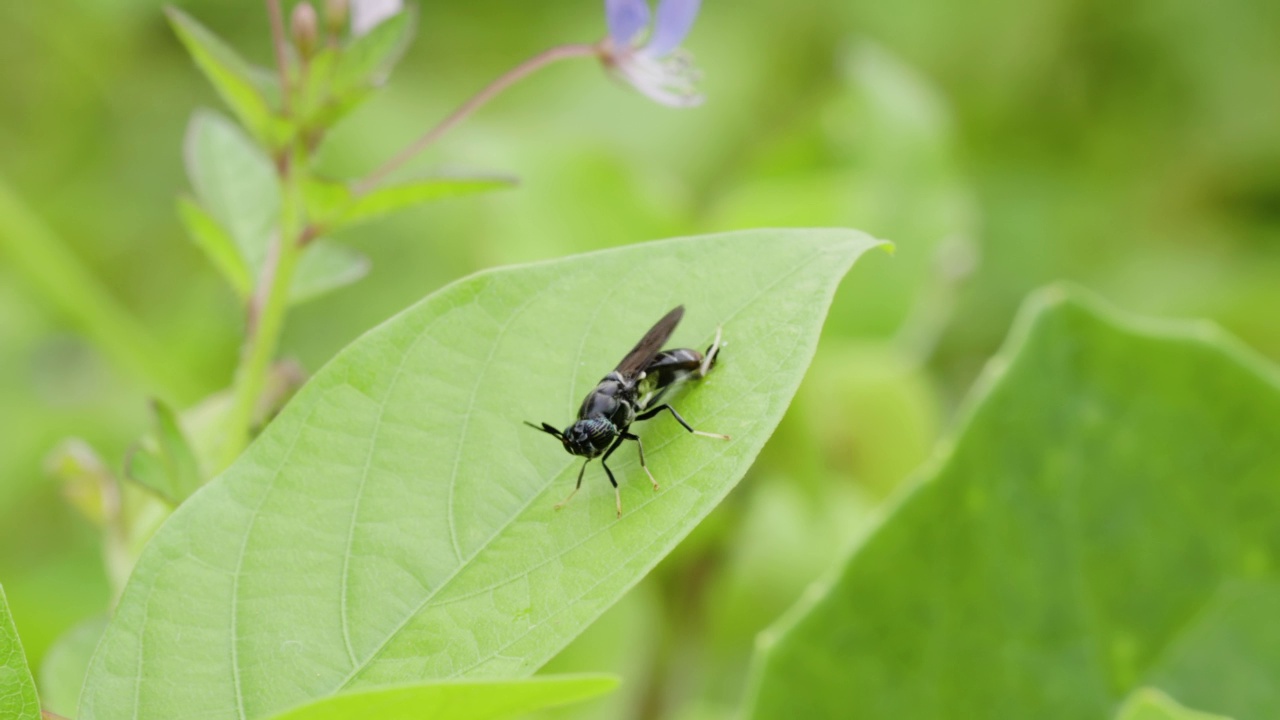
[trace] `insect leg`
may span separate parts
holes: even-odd
[[[563,500],[554,506],[556,510],[560,509],[580,490],[586,466],[590,463],[590,457],[584,463],[580,470],[574,490]]]
[[[699,369],[699,377],[705,377],[715,363],[722,345],[722,328],[718,326],[714,341],[708,348],[705,354]]]
[[[617,513],[617,517],[620,518],[622,514],[619,486],[611,470],[607,465],[606,461],[611,454],[620,446],[624,438],[623,435],[619,435],[602,457],[601,462],[612,485],[615,491],[615,500]]]
[[[730,440],[729,436],[721,434],[707,432],[696,430],[690,426],[678,412],[669,404],[663,403],[636,416],[635,420],[638,421],[646,420],[654,417],[663,410],[669,411],[674,418],[687,430],[693,434],[725,440]]]
[[[659,490],[659,485],[651,472],[646,465],[642,442],[639,436],[625,431],[622,435],[623,438],[636,441],[638,447],[640,464],[642,468],[650,478],[655,492]]]

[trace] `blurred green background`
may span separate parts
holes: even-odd
[[[583,716],[722,718],[737,702],[754,637],[846,548],[878,501],[925,459],[977,371],[998,345],[1024,293],[1051,280],[1070,278],[1126,308],[1158,315],[1210,317],[1274,359],[1280,354],[1280,12],[1269,0],[1104,2],[1093,0],[874,3],[858,0],[708,0],[687,44],[705,72],[705,106],[671,111],[611,81],[589,59],[553,66],[504,95],[414,163],[415,171],[506,172],[522,178],[517,190],[444,202],[340,236],[374,259],[367,279],[291,312],[283,350],[312,371],[361,332],[442,285],[475,270],[678,235],[769,225],[853,226],[897,242],[896,257],[871,255],[857,265],[833,307],[823,345],[794,407],[747,481],[672,557],[548,669],[621,671],[626,685],[612,697],[576,711]],[[146,397],[157,393],[183,407],[229,384],[243,325],[233,295],[180,228],[172,203],[187,186],[179,153],[186,122],[197,107],[220,105],[150,0],[0,3],[0,574],[30,658],[37,667],[53,640],[109,601],[95,532],[68,508],[40,465],[63,436],[83,436],[116,466],[147,422]],[[420,34],[384,92],[345,121],[323,149],[321,167],[338,178],[366,173],[492,78],[550,44],[597,40],[603,33],[602,2],[470,0],[420,3]],[[45,226],[152,337],[168,380],[143,372],[65,311],[26,247],[52,248],[31,220]],[[178,3],[260,63],[270,59],[265,15],[258,1]]]

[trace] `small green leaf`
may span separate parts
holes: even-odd
[[[312,130],[328,129],[368,97],[371,91],[382,84],[409,44],[416,28],[416,10],[412,7],[380,23],[364,35],[352,39],[341,49],[326,47],[319,51],[308,63],[305,81],[298,96],[298,111],[304,126]]]
[[[164,461],[156,449],[140,445],[132,448],[126,456],[124,474],[126,478],[146,488],[170,505],[177,505],[176,492],[172,486],[171,479],[166,470]]]
[[[162,458],[165,464],[166,470],[172,479],[172,486],[176,494],[175,497],[180,503],[203,484],[203,476],[198,462],[172,408],[160,400],[153,400],[151,404],[156,423],[155,430]]]
[[[881,242],[850,230],[767,230],[654,242],[555,261],[480,273],[433,294],[358,339],[315,375],[230,468],[182,505],[148,543],[90,667],[79,720],[143,717],[259,718],[335,694],[385,685],[529,676],[625,593],[705,517],[742,477],[781,417],[809,364],[834,288],[856,258]],[[657,319],[681,302],[688,310],[670,345],[704,348],[721,325],[728,346],[712,376],[672,396],[684,417],[699,428],[733,435],[731,442],[691,436],[667,418],[638,424],[649,465],[663,487],[655,494],[629,446],[609,463],[620,480],[624,515],[616,519],[613,492],[599,467],[591,466],[581,493],[560,513],[552,508],[573,486],[582,462],[522,420],[567,422],[583,397]]]
[[[1184,707],[1164,693],[1152,688],[1143,688],[1130,695],[1115,717],[1119,720],[1231,720],[1225,716],[1217,715],[1195,711]]]
[[[152,433],[143,439],[130,455],[127,464],[126,473],[129,478],[149,488],[174,505],[180,504],[203,484],[203,475],[198,461],[172,409],[159,400],[152,400],[152,407],[155,423]]]
[[[107,622],[106,615],[86,619],[74,626],[55,641],[46,654],[39,672],[39,687],[41,700],[45,709],[68,718],[75,717],[80,693],[91,657],[105,629]]]
[[[241,300],[247,299],[252,291],[252,280],[247,263],[235,241],[219,223],[193,199],[184,195],[179,197],[177,202],[179,216],[192,241],[204,251],[210,260],[228,282]]]
[[[500,720],[523,717],[528,713],[550,707],[584,700],[612,691],[618,684],[617,677],[604,675],[566,675],[536,677],[527,679],[468,682],[447,682],[398,687],[391,687],[334,696],[277,715],[272,720],[346,720],[350,718],[376,718],[380,720]]]
[[[384,20],[368,32],[351,40],[339,55],[334,74],[333,91],[340,95],[354,88],[382,85],[409,45],[416,31],[417,21],[417,9],[411,6],[403,11]]]
[[[185,162],[190,182],[201,205],[215,222],[230,233],[251,279],[256,278],[265,260],[268,244],[277,220],[280,204],[279,190],[271,162],[234,123],[212,111],[198,110],[189,123],[184,146]]]
[[[103,528],[107,523],[110,510],[107,506],[106,496],[114,491],[112,473],[94,449],[80,438],[70,438],[61,442],[45,459],[44,469],[47,474],[61,484],[63,497],[96,527]]]
[[[514,187],[515,180],[510,178],[425,178],[387,186],[378,187],[364,193],[355,193],[344,183],[315,179],[306,186],[306,199],[309,216],[316,225],[330,232],[381,217],[400,210],[442,199]]]
[[[1055,289],[1036,296],[985,378],[959,437],[931,476],[902,497],[892,515],[858,547],[829,587],[814,593],[762,639],[752,717],[1105,719],[1135,687],[1158,686],[1195,707],[1245,718],[1280,717],[1280,624],[1275,619],[1280,597],[1280,539],[1274,520],[1280,513],[1280,374],[1218,331],[1201,324],[1153,324],[1123,317],[1081,294]]]
[[[319,49],[308,61],[302,83],[295,94],[296,111],[301,118],[306,118],[302,125],[313,128],[322,128],[327,126],[320,121],[321,114],[331,99],[329,94],[339,50],[331,46],[326,46]]]
[[[169,6],[164,9],[175,31],[197,65],[241,122],[261,142],[269,146],[276,131],[274,116],[255,80],[265,75],[253,68],[218,37],[194,19],[175,7]]]
[[[26,660],[25,654],[12,619],[2,585],[0,587],[0,717],[9,720],[40,720],[41,712],[35,684]]]
[[[299,261],[291,287],[289,300],[292,305],[310,300],[357,281],[366,275],[370,266],[368,258],[354,249],[323,239],[318,239],[310,244]]]

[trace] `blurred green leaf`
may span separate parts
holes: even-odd
[[[274,716],[272,720],[344,720],[357,717],[376,718],[380,720],[502,720],[521,717],[539,709],[587,699],[609,692],[618,685],[618,678],[606,675],[538,676],[526,679],[465,682],[444,682],[410,686],[382,688],[330,697]]]
[[[203,250],[214,265],[222,274],[242,301],[247,300],[252,291],[253,279],[250,275],[249,268],[235,241],[225,229],[202,207],[193,199],[184,195],[177,200],[179,217],[193,242]]]
[[[1174,691],[1178,698],[1191,704],[1244,718],[1274,716],[1274,708],[1280,707],[1280,687],[1274,680],[1280,673],[1280,623],[1276,622],[1276,609],[1280,607],[1280,584],[1273,579],[1274,569],[1267,567],[1273,576],[1262,580],[1235,580],[1223,586],[1203,608],[1193,622],[1189,622],[1175,644],[1168,649],[1151,675],[1147,684]],[[1248,555],[1240,560],[1250,575],[1257,572],[1259,563],[1275,564],[1257,548],[1248,548]],[[1262,508],[1245,505],[1240,511],[1246,514],[1263,512]],[[1220,697],[1230,697],[1230,703],[1217,702]],[[1219,658],[1230,658],[1230,662],[1213,662]],[[1265,712],[1254,711],[1265,707]]]
[[[434,294],[363,336],[321,370],[228,470],[181,507],[147,545],[94,659],[82,699],[81,720],[197,713],[209,717],[258,717],[331,694],[389,684],[530,674],[585,628],[686,535],[739,481],[781,416],[811,358],[831,294],[853,260],[879,241],[848,230],[773,230],[671,240],[475,275]],[[553,441],[521,424],[522,419],[566,421],[583,396],[657,318],[680,302],[690,309],[672,344],[702,346],[720,325],[733,348],[710,378],[681,394],[680,410],[691,423],[734,436],[732,443],[690,437],[673,422],[655,421],[640,429],[662,491],[655,494],[630,451],[614,457],[623,488],[625,515],[615,518],[613,493],[596,467],[581,493],[562,513],[552,509],[573,485],[581,464]]]
[[[295,304],[307,301],[359,280],[367,274],[370,266],[369,259],[355,249],[319,238],[306,248],[297,268],[290,289],[290,303]]]
[[[114,480],[106,464],[88,443],[78,438],[70,438],[63,441],[46,456],[44,467],[46,473],[61,484],[62,496],[87,519],[100,529],[107,523],[109,515],[117,510],[107,507],[108,502],[118,503],[118,499],[108,501],[108,493],[118,492],[113,486]]]
[[[170,480],[163,461],[156,450],[140,446],[132,448],[126,457],[124,472],[126,478],[146,488],[171,505],[176,505]]]
[[[171,486],[175,494],[173,497],[179,502],[183,501],[203,483],[202,473],[198,462],[173,410],[166,404],[158,400],[152,400],[151,406],[155,421],[155,433],[167,473],[172,479]]]
[[[334,81],[334,93],[340,95],[355,88],[383,84],[411,42],[417,27],[417,9],[410,5],[403,11],[384,20],[365,34],[355,37],[344,47],[337,60]]]
[[[384,83],[386,79],[409,45],[416,30],[417,8],[411,7],[382,22],[364,35],[356,37],[339,50],[327,48],[318,53],[309,65],[308,78],[303,95],[302,114],[308,127],[314,130],[327,129],[367,98],[371,90]]]
[[[203,474],[198,460],[180,425],[177,417],[173,410],[161,401],[153,400],[151,404],[154,422],[152,433],[145,437],[129,456],[126,471],[129,478],[147,487],[174,505],[179,505],[203,484]]]
[[[213,111],[200,110],[193,114],[188,127],[184,147],[186,169],[197,198],[217,226],[225,229],[234,241],[250,278],[256,278],[265,260],[269,240],[276,224],[280,205],[279,189],[271,162],[235,124]]]
[[[11,616],[3,589],[0,585],[0,717],[15,720],[40,720],[40,707],[35,685],[19,638]]]
[[[1115,717],[1119,720],[1230,720],[1224,716],[1210,714],[1187,709],[1159,690],[1148,688],[1143,688],[1130,695]]]
[[[41,665],[39,673],[39,687],[42,704],[45,709],[68,718],[75,717],[80,693],[91,657],[107,623],[106,615],[102,615],[82,621],[63,634],[50,648]]]
[[[1280,716],[1280,624],[1275,622],[1280,545],[1273,521],[1280,509],[1280,445],[1280,376],[1223,334],[1205,325],[1140,323],[1117,315],[1074,293],[1051,289],[1034,299],[984,382],[958,441],[932,479],[905,496],[891,517],[857,549],[832,585],[763,637],[753,718],[794,717],[890,718],[1110,718],[1119,699],[1139,685],[1158,685],[1197,707],[1250,718]]]
[[[256,71],[229,46],[193,18],[173,6],[166,6],[165,12],[174,30],[200,69],[241,122],[265,147],[274,145],[275,119],[265,97],[254,80],[263,74]]]
[[[311,128],[325,127],[316,116],[328,101],[332,83],[334,68],[339,51],[335,47],[327,45],[318,49],[314,55],[308,60],[304,77],[295,97],[300,116],[306,119],[303,124]]]
[[[928,458],[939,434],[940,410],[931,378],[914,357],[895,343],[879,343],[831,338],[824,345],[801,386],[787,419],[797,426],[788,430],[805,435],[814,444],[811,451],[819,465],[816,487],[809,481],[819,502],[828,495],[832,475],[850,479],[871,497],[884,497]]]
[[[346,184],[325,180],[315,179],[306,186],[306,199],[309,217],[314,224],[329,232],[381,217],[400,210],[446,198],[510,188],[516,183],[511,178],[424,178],[393,185],[377,187],[363,193],[355,193]]]
[[[199,384],[172,360],[173,350],[157,340],[107,288],[97,271],[78,255],[72,244],[52,230],[7,184],[0,175],[0,248],[6,273],[22,278],[29,289],[20,302],[56,311],[92,340],[103,352],[149,387],[173,397],[184,398],[194,395]],[[11,347],[11,337],[0,341]],[[88,215],[78,210],[75,217]]]

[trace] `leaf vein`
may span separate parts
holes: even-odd
[[[237,557],[235,569],[232,578],[230,618],[231,626],[231,662],[237,710],[241,720],[246,719],[240,673],[238,653],[239,637],[238,617],[239,601],[239,583],[242,572],[243,563],[251,536],[261,511],[286,465],[286,461],[292,454],[295,447],[311,417],[311,409],[300,423],[286,451],[281,455],[282,459],[273,472],[261,497],[251,513]]]
[[[403,353],[384,394],[379,402],[374,425],[370,438],[369,447],[356,491],[349,523],[341,573],[339,615],[345,650],[353,667],[358,664],[350,634],[350,622],[348,614],[348,603],[351,554],[362,501],[388,400],[394,395],[394,390],[400,379],[407,361],[419,344],[427,336],[424,332],[418,336]]]
[[[500,526],[480,545],[472,556],[461,562],[433,589],[427,593],[423,600],[394,627],[362,663],[358,664],[339,684],[337,690],[345,689],[396,636],[416,617],[429,602],[461,572],[466,568],[468,563],[477,556],[500,535],[505,526]],[[537,297],[533,295],[512,312],[495,342],[495,348],[505,331],[518,317],[524,313]],[[527,509],[540,494],[535,492],[512,516],[517,517]],[[426,336],[425,329],[422,335]],[[480,375],[484,374],[483,368]]]

